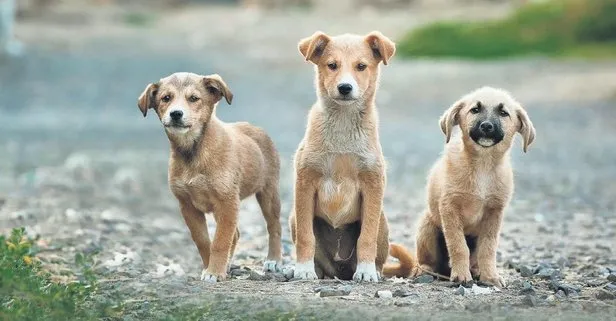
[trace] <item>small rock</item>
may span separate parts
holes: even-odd
[[[261,274],[255,271],[251,271],[249,272],[250,274],[248,278],[247,278],[248,280],[259,281],[265,281],[270,279],[268,276]]]
[[[406,297],[414,295],[411,291],[403,289],[396,289],[393,293],[393,297]]]
[[[425,275],[421,275],[413,280],[413,283],[420,283],[422,284],[431,283],[433,282],[435,278],[431,275],[427,274],[423,274]]]
[[[603,289],[600,289],[599,292],[596,293],[595,297],[600,300],[612,300],[616,299],[616,295],[615,294]]]
[[[576,294],[581,291],[581,289],[577,287],[564,283],[556,281],[557,280],[552,280],[550,283],[549,287],[553,290],[557,292],[561,290],[568,296],[573,295],[571,294]]]
[[[605,285],[605,289],[613,292],[616,292],[616,284],[612,283]]]
[[[229,269],[230,271],[240,269],[241,267],[241,266],[234,264],[230,264]]]
[[[566,297],[566,293],[562,290],[558,290],[556,294],[554,295],[559,298],[564,298]]]
[[[293,279],[294,275],[294,269],[292,268],[284,268],[282,273],[288,281],[289,280]]]
[[[520,265],[519,267],[520,271],[520,275],[523,277],[531,277],[534,273],[534,269],[532,269],[528,266],[524,265]]]
[[[394,306],[401,307],[407,307],[412,305],[412,302],[402,301],[396,301],[395,303],[394,301]]]
[[[494,291],[492,288],[486,287],[481,287],[475,284],[473,284],[471,288],[472,293],[475,294],[489,294],[493,292]]]
[[[542,279],[554,279],[560,277],[560,273],[558,270],[550,268],[543,268],[539,270],[539,272],[535,275],[538,277]]]
[[[470,289],[466,288],[461,285],[455,290],[455,294],[459,295],[464,296],[468,295],[470,293]]]
[[[338,287],[336,288],[327,286],[325,287],[321,287],[319,291],[319,296],[322,297],[342,296],[346,296],[350,294],[352,287],[347,285],[348,286],[344,286]]]
[[[546,299],[547,302],[554,302],[556,301],[556,297],[553,295],[549,295]]]
[[[561,270],[565,268],[570,266],[570,262],[567,258],[563,257],[562,257],[557,260],[557,263]]]
[[[603,285],[607,283],[608,283],[608,281],[603,279],[591,279],[586,281],[586,284],[591,287],[598,287]]]
[[[531,283],[525,280],[522,286],[522,289],[520,290],[520,294],[524,294],[533,295],[535,294],[535,291]]]
[[[607,280],[611,282],[616,282],[616,274],[610,274],[607,276]]]
[[[393,296],[392,292],[388,290],[380,290],[375,293],[375,297],[380,298],[392,298]]]
[[[523,300],[523,304],[524,304],[528,306],[533,307],[537,306],[537,300],[535,296],[533,295],[526,295]]]
[[[518,269],[519,263],[514,261],[514,260],[509,259],[511,260],[507,260],[504,264],[504,268],[509,269]]]
[[[242,269],[232,269],[230,272],[231,276],[237,277],[240,276],[244,275],[248,273],[250,273],[249,272]]]

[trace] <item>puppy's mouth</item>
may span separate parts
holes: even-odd
[[[191,125],[174,123],[170,123],[168,124],[164,124],[164,127],[167,129],[177,129],[181,130],[184,129],[188,129],[192,127]]]
[[[344,97],[334,97],[333,99],[337,104],[344,105],[348,105],[352,104],[357,101],[358,101],[358,99],[353,97],[346,97],[342,96]]]
[[[487,148],[494,146],[501,142],[503,139],[503,137],[499,135],[486,135],[478,134],[471,132],[470,135],[471,139],[478,145],[482,147]]]

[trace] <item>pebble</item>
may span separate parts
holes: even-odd
[[[423,274],[425,275],[421,275],[413,280],[413,283],[420,283],[422,284],[431,283],[433,282],[435,278],[431,275],[427,274]]]
[[[596,298],[600,300],[614,300],[616,299],[616,295],[615,294],[603,289],[600,289],[599,292],[596,293]]]
[[[534,273],[534,269],[532,269],[528,266],[524,265],[520,265],[522,266],[519,266],[520,271],[520,275],[523,277],[529,277],[533,275]]]
[[[535,296],[533,295],[526,295],[523,300],[523,303],[528,306],[533,307],[537,306],[537,300]]]
[[[557,263],[560,268],[561,269],[565,269],[563,268],[568,267],[570,266],[570,262],[567,258],[563,257],[562,257],[557,260]]]
[[[255,271],[250,271],[250,276],[249,274],[248,280],[259,281],[265,281],[270,279],[271,278],[263,274],[261,274]]]
[[[346,296],[349,295],[351,292],[352,287],[348,285],[344,286],[336,287],[331,287],[327,286],[319,288],[318,292],[320,297]]]
[[[463,296],[470,294],[471,290],[460,285],[455,291],[455,294]]]
[[[612,283],[605,285],[605,289],[615,292],[616,292],[616,284]]]
[[[375,297],[380,298],[392,298],[393,296],[392,292],[388,290],[380,290],[375,293]]]
[[[549,295],[546,299],[547,302],[554,302],[556,301],[556,297],[553,295]]]
[[[396,289],[393,293],[393,297],[406,297],[414,295],[411,291],[403,289]]]
[[[522,289],[520,290],[520,294],[525,294],[534,295],[535,293],[535,291],[531,283],[525,280],[522,286]]]
[[[539,272],[535,275],[538,277],[542,279],[554,279],[560,277],[560,273],[558,270],[550,268],[543,268],[539,270]]]
[[[577,287],[564,283],[556,281],[557,280],[552,280],[549,286],[551,289],[557,292],[561,290],[568,296],[572,295],[573,294],[577,294],[581,289]]]
[[[607,280],[611,282],[616,282],[616,274],[610,274],[607,276]]]
[[[438,282],[437,285],[441,285],[440,286],[452,288],[458,286],[458,284],[454,282],[448,281],[441,281],[443,282]]]

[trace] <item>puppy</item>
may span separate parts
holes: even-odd
[[[232,256],[240,235],[237,226],[240,201],[255,194],[267,224],[269,236],[269,249],[267,259],[264,264],[264,271],[275,271],[281,267],[281,236],[279,186],[279,157],[272,141],[263,130],[244,122],[228,124],[218,119],[215,114],[216,105],[224,97],[230,105],[233,95],[221,77],[217,75],[202,76],[191,73],[175,73],[153,84],[149,84],[139,98],[138,106],[145,118],[148,109],[154,109],[162,123],[171,145],[168,179],[171,191],[178,200],[181,212],[199,252],[203,263],[202,281],[215,282],[225,278],[229,261]],[[214,238],[211,245],[204,213],[213,213],[217,226]]]
[[[395,44],[379,32],[373,32],[365,36],[347,34],[331,37],[321,32],[317,32],[311,36],[300,41],[298,47],[303,57],[315,65],[317,101],[310,110],[306,133],[295,155],[294,211],[290,217],[290,225],[295,246],[297,262],[293,277],[302,279],[331,278],[351,279],[376,282],[387,256],[388,246],[388,226],[383,210],[383,195],[386,183],[385,165],[378,134],[378,118],[375,103],[375,97],[378,85],[380,63],[387,64],[395,53]]]
[[[451,280],[464,283],[477,276],[480,281],[501,287],[506,285],[496,269],[496,253],[504,211],[512,196],[514,185],[509,153],[516,132],[523,136],[523,149],[525,153],[535,138],[534,126],[522,106],[503,90],[487,87],[483,87],[465,96],[450,107],[440,119],[440,127],[446,137],[446,145],[444,154],[431,170],[428,180],[428,208],[420,221],[416,240],[417,262],[400,246],[392,245],[391,255],[402,259],[400,266],[387,266],[383,274],[405,276],[411,273],[416,276],[426,271],[449,275]],[[461,133],[449,142],[455,125],[460,125]]]

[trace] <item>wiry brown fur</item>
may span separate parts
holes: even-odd
[[[523,148],[525,153],[535,138],[535,129],[523,107],[505,91],[488,87],[483,87],[465,96],[448,109],[441,118],[440,125],[448,143],[442,158],[433,166],[428,179],[428,208],[419,223],[416,241],[417,265],[410,270],[408,265],[391,267],[387,272],[391,275],[418,275],[426,271],[449,275],[452,281],[466,282],[471,281],[473,276],[484,282],[503,287],[505,283],[496,270],[496,253],[503,216],[503,212],[511,199],[514,187],[513,174],[509,154],[516,131],[523,136]],[[479,117],[469,111],[479,103],[486,108],[494,108],[500,104],[508,116],[499,115],[505,137],[501,142],[490,147],[482,147],[470,138],[469,132]],[[450,140],[455,125],[460,125],[461,134]],[[405,251],[399,252],[401,258],[412,257]]]
[[[374,99],[378,84],[380,62],[386,64],[395,52],[395,44],[378,32],[374,32],[365,36],[347,35],[331,37],[317,31],[313,36],[300,40],[299,50],[306,60],[315,64],[317,93],[318,99],[310,111],[306,133],[295,155],[295,195],[294,210],[290,218],[290,225],[295,246],[297,263],[294,276],[306,279],[329,277],[348,279],[352,276],[357,280],[377,281],[377,275],[386,259],[388,246],[388,226],[382,207],[385,184],[385,165],[378,134],[378,118]],[[343,78],[352,80],[356,86],[355,99],[350,102],[337,101],[337,86]],[[337,64],[336,70],[332,70],[327,64]],[[365,70],[359,70],[359,64],[366,65]]]
[[[202,279],[214,282],[225,278],[229,261],[232,256],[239,237],[237,225],[240,201],[255,194],[267,223],[269,235],[268,268],[276,268],[281,262],[281,227],[279,219],[280,205],[278,188],[279,182],[279,157],[272,141],[263,130],[244,122],[227,124],[219,120],[215,114],[216,103],[224,97],[230,105],[233,95],[219,75],[202,76],[190,73],[176,73],[148,86],[139,98],[138,105],[144,116],[150,108],[155,110],[162,122],[171,144],[168,179],[170,188],[179,202],[181,212],[202,258],[204,268]],[[186,116],[183,124],[190,127],[177,129],[170,125],[169,111],[180,108]],[[216,234],[211,244],[204,213],[212,213],[217,224]],[[169,97],[170,101],[162,101]]]

